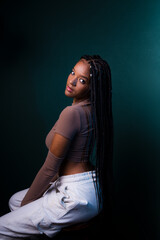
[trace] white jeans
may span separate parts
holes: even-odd
[[[43,197],[24,206],[20,207],[21,202],[25,195],[28,189],[19,192],[13,195],[9,201],[9,205],[11,212],[1,217],[0,218],[0,239],[6,240],[17,239],[23,239],[29,237],[35,239],[37,235],[44,234],[50,237],[54,237],[62,228],[73,224],[87,221],[92,218],[98,214],[98,204],[94,185],[95,177],[95,172],[93,171],[82,173],[64,176],[59,177],[49,188],[43,195]]]

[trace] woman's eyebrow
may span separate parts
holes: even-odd
[[[86,78],[84,79],[90,80],[85,76],[81,75],[81,77]],[[72,69],[75,70],[75,68]]]

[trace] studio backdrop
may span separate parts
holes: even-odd
[[[54,124],[63,108],[72,103],[72,99],[67,98],[64,93],[67,78],[72,68],[83,54],[98,54],[108,62],[112,71],[114,134],[114,160],[113,164],[114,170],[116,200],[114,204],[114,220],[115,228],[125,239],[148,240],[160,240],[159,226],[160,222],[160,193],[159,189],[160,181],[159,175],[160,165],[160,112],[159,108],[160,96],[160,1],[138,0],[121,0],[55,1],[48,0],[18,1],[5,0],[0,2],[0,57],[1,65],[0,77],[1,85],[0,89],[1,133],[1,162],[0,187],[1,196],[0,201],[1,215],[9,211],[7,204],[10,197],[15,192],[30,186],[37,172],[44,162],[47,152],[45,144],[45,137]]]

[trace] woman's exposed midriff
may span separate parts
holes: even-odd
[[[59,176],[65,175],[69,175],[73,174],[80,173],[88,171],[94,170],[93,164],[92,166],[90,163],[91,162],[75,162],[67,161],[66,163],[64,162],[61,167],[59,171]]]

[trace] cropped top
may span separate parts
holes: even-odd
[[[91,114],[91,104],[89,100],[85,100],[78,103],[72,103],[72,105],[67,107],[63,110],[59,116],[59,118],[46,137],[45,142],[48,149],[49,149],[53,138],[54,134],[57,133],[71,140],[71,144],[69,149],[65,158],[65,161],[81,162],[81,161],[85,162],[89,161],[90,149],[90,145],[92,141],[92,139],[94,128],[92,121]]]
[[[70,147],[67,153],[64,158],[60,158],[56,156],[49,150],[46,159],[44,163],[39,171],[22,201],[21,206],[31,202],[41,197],[48,188],[51,181],[55,181],[56,175],[58,172],[62,161],[82,162],[86,162],[90,160],[90,152],[93,146],[93,138],[94,128],[92,123],[91,112],[91,105],[89,101],[85,100],[78,103],[72,103],[72,105],[65,108],[61,113],[57,121],[48,134],[46,138],[46,145],[50,150],[50,145],[51,145],[54,134],[57,133],[71,140]]]

